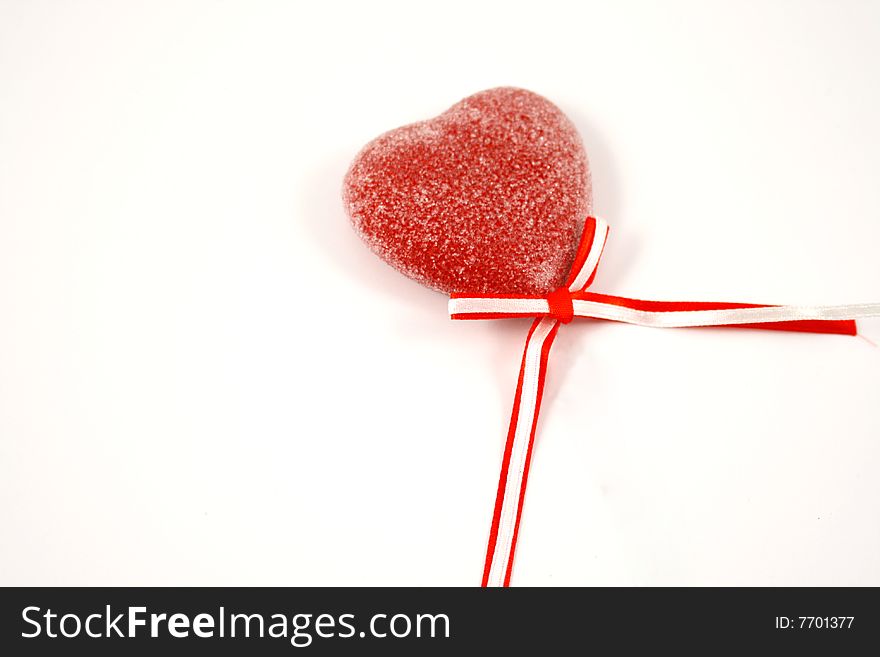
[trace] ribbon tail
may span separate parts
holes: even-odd
[[[537,319],[533,322],[526,341],[502,463],[482,582],[483,587],[509,586],[527,482],[532,450],[543,391],[549,353],[560,324],[557,320],[545,317]]]
[[[788,321],[740,324],[722,324],[717,326],[724,328],[732,328],[787,331],[792,332],[846,335],[857,336],[857,325],[855,320],[793,320]]]
[[[582,291],[573,302],[575,316],[614,321],[658,328],[708,327],[744,328],[849,335],[857,335],[856,319],[880,316],[880,304],[854,304],[838,306],[774,306],[740,303],[651,301]]]

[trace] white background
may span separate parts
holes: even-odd
[[[341,178],[358,148],[382,131],[439,113],[464,96],[499,84],[527,87],[555,101],[580,129],[592,161],[595,209],[613,228],[594,290],[657,299],[836,304],[880,301],[880,4],[868,2],[465,2],[0,2],[0,580],[1,584],[468,585],[479,583],[501,455],[527,322],[451,322],[444,297],[407,280],[374,257],[351,231],[340,200]],[[662,330],[584,322],[564,327],[554,349],[514,573],[515,585],[880,584],[880,351],[864,339],[752,331]],[[880,320],[861,323],[865,337],[880,343]]]

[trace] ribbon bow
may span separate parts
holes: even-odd
[[[549,351],[561,324],[569,323],[575,317],[593,318],[661,328],[716,326],[852,335],[857,335],[856,319],[880,315],[880,304],[863,304],[836,306],[773,306],[737,303],[649,301],[587,292],[595,276],[608,234],[607,222],[588,216],[567,284],[545,297],[520,297],[509,295],[483,295],[453,294],[448,303],[452,319],[496,319],[520,317],[534,317],[525,346],[502,463],[482,582],[483,586],[509,586],[536,428],[546,374]]]

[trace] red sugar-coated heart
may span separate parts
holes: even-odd
[[[425,285],[447,293],[545,294],[563,285],[573,261],[583,224],[591,209],[591,188],[588,161],[581,139],[572,123],[555,105],[533,92],[514,88],[496,88],[472,95],[433,119],[404,126],[384,134],[367,144],[351,165],[344,182],[343,199],[355,229],[376,254],[404,274]]]

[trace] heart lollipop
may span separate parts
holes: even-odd
[[[363,239],[381,258],[411,278],[450,295],[450,314],[454,319],[535,318],[527,338],[500,475],[483,576],[483,585],[509,585],[550,349],[559,327],[578,316],[658,327],[722,326],[856,335],[855,318],[880,315],[880,304],[820,307],[755,305],[738,303],[646,301],[589,292],[607,236],[607,224],[591,216],[590,177],[586,155],[574,126],[551,102],[529,91],[502,87],[470,96],[434,119],[398,128],[371,141],[355,159],[345,179],[343,195],[349,216]]]
[[[471,95],[435,118],[395,129],[370,142],[355,159],[344,181],[344,201],[356,230],[375,253],[404,274],[428,286],[447,293],[467,291],[483,293],[546,294],[562,285],[570,270],[584,221],[591,209],[590,177],[586,153],[575,127],[557,107],[539,95],[517,88],[498,88]]]

